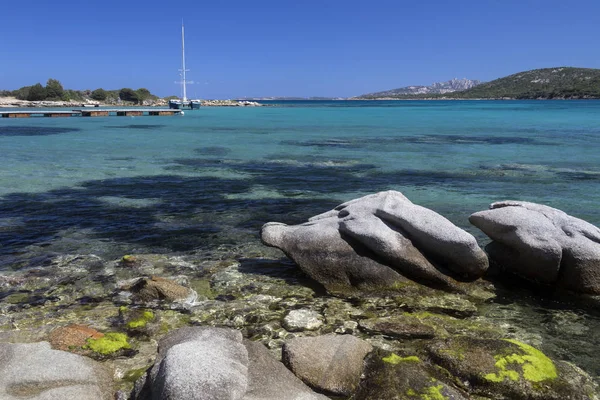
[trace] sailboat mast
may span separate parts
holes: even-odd
[[[185,53],[184,32],[184,26],[182,21],[182,75],[183,95],[183,99],[184,103],[187,99],[186,88],[186,76],[185,57]]]

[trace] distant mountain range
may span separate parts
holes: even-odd
[[[352,98],[353,99],[363,99],[386,98],[394,98],[402,96],[429,95],[436,94],[443,94],[470,89],[482,83],[478,80],[465,79],[454,79],[444,82],[440,82],[434,83],[429,86],[410,86],[384,91],[366,94]]]
[[[441,83],[435,83],[430,86],[412,86],[386,91],[362,95],[351,99],[600,99],[600,69],[565,67],[538,69],[521,72],[485,83],[463,79],[454,79],[450,81]]]

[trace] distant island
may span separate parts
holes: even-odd
[[[430,86],[414,86],[363,95],[351,98],[355,100],[371,100],[396,99],[400,100],[421,99],[600,99],[600,69],[565,67],[557,67],[531,70],[517,73],[485,83],[466,79],[462,80],[455,79],[447,82],[437,83]],[[471,87],[459,88],[461,84]]]
[[[442,82],[434,83],[429,86],[410,86],[384,91],[367,94],[351,98],[352,100],[391,98],[410,96],[426,96],[440,94],[445,94],[470,89],[482,83],[478,80],[471,80],[464,78],[466,79],[453,79],[446,82]]]

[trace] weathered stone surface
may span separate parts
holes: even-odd
[[[469,221],[489,236],[493,241],[486,249],[493,260],[505,269],[530,280],[588,294],[600,294],[600,228],[551,207],[533,203],[516,201],[504,201],[491,204],[490,210],[478,212],[470,216]]]
[[[284,317],[283,322],[283,327],[287,330],[293,332],[298,331],[311,330],[315,330],[324,324],[323,323],[321,315],[315,311],[304,309],[299,310],[292,310]]]
[[[329,289],[393,287],[408,278],[447,288],[457,287],[455,279],[472,280],[482,276],[488,266],[487,256],[478,246],[475,238],[435,212],[414,204],[399,192],[387,191],[367,196],[339,205],[333,210],[309,219],[307,223],[293,226],[277,223],[268,223],[263,226],[261,236],[263,243],[279,248],[298,264],[303,271]]]
[[[48,339],[53,349],[67,351],[74,348],[80,348],[86,344],[87,339],[97,339],[104,336],[104,334],[94,329],[84,325],[74,324],[57,328],[50,333]]]
[[[265,346],[257,342],[243,341],[248,353],[249,362],[248,369],[248,389],[243,400],[279,400],[283,399],[290,400],[327,400],[328,398],[314,392],[281,363],[273,358]]]
[[[562,362],[555,362],[534,347],[512,339],[498,340],[491,340],[462,337],[458,337],[431,344],[428,348],[432,360],[446,369],[453,375],[468,382],[474,393],[495,398],[510,399],[598,399],[598,388],[590,377],[570,364]]]
[[[159,344],[159,354],[156,362],[149,374],[149,388],[152,399],[242,399],[247,389],[248,383],[247,377],[248,353],[242,342],[242,335],[237,331],[226,329],[197,327],[180,329],[165,337]]]
[[[194,297],[195,293],[190,289],[180,285],[168,279],[154,276],[150,278],[141,278],[126,289],[130,290],[134,295],[134,298],[139,301],[146,301],[158,300],[173,301],[190,299]]]
[[[403,339],[414,339],[433,338],[435,335],[435,331],[431,326],[421,323],[415,317],[408,317],[396,316],[398,317],[377,318],[373,318],[359,321],[359,325],[361,329],[372,334],[382,334],[388,337]]]
[[[465,400],[470,398],[466,392],[454,386],[440,373],[439,369],[434,368],[413,355],[404,357],[377,348],[366,359],[365,377],[351,400],[368,400],[372,399],[401,400],[419,399],[436,400],[448,399],[457,400]]]
[[[366,342],[351,335],[339,335],[332,334],[323,336],[295,338],[285,343],[282,352],[283,361],[293,373],[310,386],[319,390],[339,395],[350,395],[358,385],[363,368],[363,359],[372,349],[371,345]]]
[[[46,400],[72,399],[93,400],[108,400],[113,398],[112,382],[106,371],[97,363],[84,357],[66,352],[53,350],[48,342],[41,342],[28,344],[0,344],[0,398],[4,400],[17,400],[21,399]]]

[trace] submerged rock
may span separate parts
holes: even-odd
[[[479,248],[474,237],[435,212],[414,204],[399,192],[387,191],[367,196],[339,205],[333,210],[309,219],[307,223],[294,226],[271,222],[264,225],[261,232],[261,240],[267,245],[280,248],[307,274],[330,290],[346,290],[350,288],[392,288],[405,282],[407,278],[448,289],[456,289],[460,286],[456,280],[473,280],[483,275],[488,267],[487,255]]]
[[[553,361],[536,348],[513,339],[491,340],[462,337],[458,337],[431,344],[428,348],[429,353],[433,360],[453,375],[467,382],[472,389],[473,393],[503,399],[543,399],[547,400],[572,399],[598,399],[597,386],[587,374],[568,363],[560,361]]]
[[[363,368],[363,359],[373,348],[370,344],[351,335],[338,335],[332,334],[323,336],[295,338],[285,343],[282,350],[283,361],[292,372],[310,386],[318,390],[338,395],[351,395],[358,385]]]
[[[491,259],[503,268],[526,279],[586,294],[600,294],[600,229],[597,227],[554,208],[534,203],[515,201],[505,201],[491,204],[490,209],[472,214],[469,219],[471,223],[480,229],[493,240],[486,248]]]
[[[291,311],[284,317],[283,322],[283,327],[287,330],[291,332],[309,330],[315,330],[324,324],[323,323],[321,315],[315,311],[305,309],[301,310],[295,310]]]
[[[123,288],[132,292],[136,300],[146,302],[156,300],[174,301],[191,300],[196,297],[195,292],[190,289],[165,278],[154,276],[150,278],[140,278],[130,285]]]
[[[67,351],[80,349],[86,345],[88,339],[98,339],[104,336],[104,334],[88,326],[76,324],[56,328],[50,333],[48,339],[53,349]]]
[[[16,400],[25,398],[33,400],[60,399],[109,400],[113,398],[112,381],[105,370],[97,363],[87,358],[66,352],[56,350],[52,350],[48,341],[28,344],[12,344],[4,343],[0,344],[0,398],[7,400]]]

